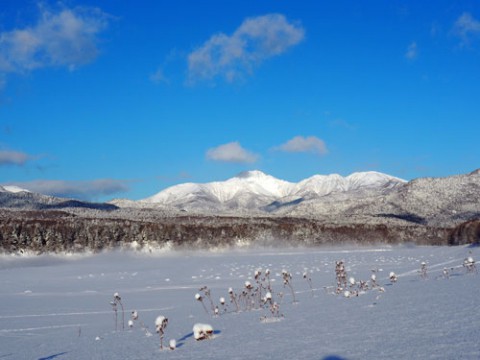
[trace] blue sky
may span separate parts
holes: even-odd
[[[224,180],[246,170],[258,169],[284,180],[297,181],[315,174],[348,174],[359,171],[379,171],[406,179],[467,173],[480,167],[480,4],[476,1],[259,1],[72,1],[0,0],[0,184],[15,184],[36,192],[100,201],[121,197],[140,200],[176,183]]]

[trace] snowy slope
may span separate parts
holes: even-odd
[[[11,185],[6,185],[4,186],[0,186],[0,192],[12,193],[29,192],[31,191],[24,189],[17,186]]]
[[[336,174],[324,176],[316,175],[297,183],[293,183],[278,179],[259,171],[247,171],[227,180],[202,184],[189,183],[173,186],[162,191],[153,196],[138,202],[138,206],[151,206],[166,205],[180,208],[200,210],[208,210],[241,209],[246,210],[264,207],[274,202],[294,201],[306,197],[319,197],[334,193],[341,193],[355,191],[360,191],[364,189],[381,189],[390,188],[405,184],[404,180],[376,172],[369,172],[355,173],[345,178]]]

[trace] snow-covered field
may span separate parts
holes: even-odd
[[[480,359],[480,274],[468,273],[462,264],[466,256],[480,259],[480,248],[458,247],[362,247],[308,249],[262,249],[216,253],[180,253],[170,252],[154,254],[119,252],[80,256],[0,257],[0,359],[260,359]],[[254,274],[261,267],[263,277],[267,268],[271,270],[272,299],[280,303],[279,313],[284,316],[273,317],[267,308],[246,309],[242,304],[239,313],[229,299],[228,289],[232,287],[236,294],[243,292],[246,280],[256,285]],[[348,276],[360,280],[370,280],[374,268],[380,287],[349,298],[331,293],[335,284],[335,264],[336,260],[344,260]],[[210,340],[195,341],[191,331],[196,322],[213,325],[214,333]],[[118,306],[118,331],[115,331],[115,316],[110,303],[115,292],[119,293],[125,309],[125,330],[121,330],[122,312]],[[167,348],[159,350],[159,337],[155,332],[155,320],[160,314],[168,318],[164,341]],[[205,286],[210,289],[213,300],[220,310],[220,316],[212,316],[209,301],[199,289]],[[296,304],[289,288],[283,286],[282,269],[291,272]],[[126,325],[134,308],[140,316],[131,329]],[[422,260],[427,264],[428,278],[422,279],[418,272]],[[167,349],[170,339],[176,339],[177,347],[174,351]],[[219,297],[225,297],[228,308],[225,313],[219,302]],[[391,284],[389,278],[391,270],[397,274],[398,282]],[[197,293],[203,295],[206,312],[201,302],[194,299]],[[442,276],[445,266],[450,271],[449,279]]]

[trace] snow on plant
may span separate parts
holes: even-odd
[[[239,306],[237,300],[237,296],[233,290],[234,289],[230,287],[228,291],[230,297],[230,301],[234,303],[236,307],[236,311],[238,312],[239,310]]]
[[[396,283],[398,279],[396,274],[394,274],[396,273],[392,271],[391,273],[390,271],[389,278],[391,283]]]
[[[274,301],[273,302],[273,297],[271,292],[267,292],[263,298],[262,301],[265,306],[267,306],[273,318],[282,316],[279,311],[280,307],[278,303]],[[264,315],[261,319],[262,320],[266,320],[268,316]]]
[[[292,302],[295,303],[297,302],[295,297],[295,293],[292,284],[291,286],[292,275],[285,270],[282,270],[282,275],[283,279],[284,287],[287,286],[290,288],[292,294],[293,300]]]
[[[203,297],[198,293],[195,294],[195,299],[201,303],[206,313],[209,314],[207,309],[203,301]]]
[[[254,288],[250,281],[245,281],[245,290],[242,292],[243,298],[245,302],[245,308],[246,310],[250,310],[255,307],[255,293]]]
[[[111,305],[115,315],[115,331],[117,331],[118,327],[118,306],[119,304],[122,310],[122,330],[124,330],[125,318],[123,303],[121,302],[121,298],[118,292],[115,292],[113,296],[113,301],[110,302],[110,306]]]
[[[442,273],[442,274],[445,279],[449,279],[450,276],[449,271],[446,267],[444,267]]]
[[[200,340],[210,339],[212,337],[213,333],[213,328],[211,325],[207,324],[200,323],[196,323],[193,327],[193,333],[195,340],[199,341]]]
[[[131,318],[128,320],[128,324],[129,328],[133,328],[134,324],[134,322],[138,320],[138,312],[135,310],[134,309],[131,313]]]
[[[265,295],[264,300],[265,303],[271,303],[272,301],[272,294],[271,292],[267,292]]]
[[[468,274],[469,273],[474,273],[474,272],[478,274],[478,271],[476,267],[475,262],[472,256],[468,256],[468,257],[464,259],[463,265],[466,269]]]
[[[176,348],[176,341],[175,339],[171,339],[169,342],[169,349],[171,350],[175,350]]]
[[[160,349],[163,349],[163,341],[165,330],[168,324],[168,318],[167,318],[164,316],[158,316],[155,321],[155,325],[156,331],[159,335],[160,339]]]
[[[219,300],[221,307],[221,311],[222,313],[226,313],[227,311],[227,306],[225,300],[225,298],[224,297],[220,297]]]
[[[419,272],[420,276],[422,279],[426,279],[428,277],[427,270],[427,266],[425,262],[423,261],[422,260],[421,265]]]
[[[203,287],[198,290],[202,292],[203,292],[205,296],[209,299],[212,311],[213,313],[215,310],[215,306],[212,299],[211,294],[211,293],[210,289],[206,286]]]

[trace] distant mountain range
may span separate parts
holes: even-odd
[[[96,210],[114,210],[119,208],[113,204],[103,203],[98,203],[82,201],[74,199],[67,199],[30,192],[29,190],[14,186],[0,186],[0,208],[8,209],[27,210],[55,210],[71,208],[76,208]]]
[[[129,246],[133,243],[142,248],[159,246],[205,248],[251,244],[273,246],[283,243],[290,246],[332,244],[351,242],[362,244],[411,242],[428,245],[480,243],[480,169],[471,173],[441,178],[420,178],[408,182],[398,178],[376,172],[355,173],[346,177],[335,175],[317,175],[296,183],[280,180],[259,171],[245,172],[225,181],[200,184],[190,183],[173,186],[143,200],[114,200],[109,203],[94,203],[37,194],[21,188],[8,186],[0,187],[0,250],[13,253],[28,249],[37,253],[48,251],[80,251]]]
[[[355,173],[346,177],[338,175],[316,175],[297,183],[293,183],[278,179],[259,171],[247,171],[225,181],[212,182],[203,184],[195,183],[186,183],[170,187],[146,199],[135,202],[112,201],[112,203],[119,206],[174,208],[178,210],[200,212],[248,212],[252,211],[271,212],[285,205],[295,205],[306,200],[322,198],[334,194],[356,194],[370,191],[385,192],[403,185],[407,182],[401,179],[377,172],[369,172]]]
[[[345,177],[336,174],[330,175],[316,175],[296,183],[284,181],[259,171],[247,171],[227,180],[207,183],[186,183],[173,186],[145,199],[137,201],[122,199],[113,200],[108,203],[94,203],[70,199],[65,199],[33,193],[17,187],[0,187],[0,208],[33,210],[74,208],[78,210],[86,209],[111,211],[128,209],[161,210],[172,214],[183,213],[206,215],[250,216],[289,216],[330,219],[332,221],[350,222],[353,217],[369,217],[371,222],[376,218],[394,218],[421,224],[444,225],[456,224],[480,217],[480,169],[471,173],[441,178],[419,178],[408,182],[399,178],[377,172],[358,172]]]

